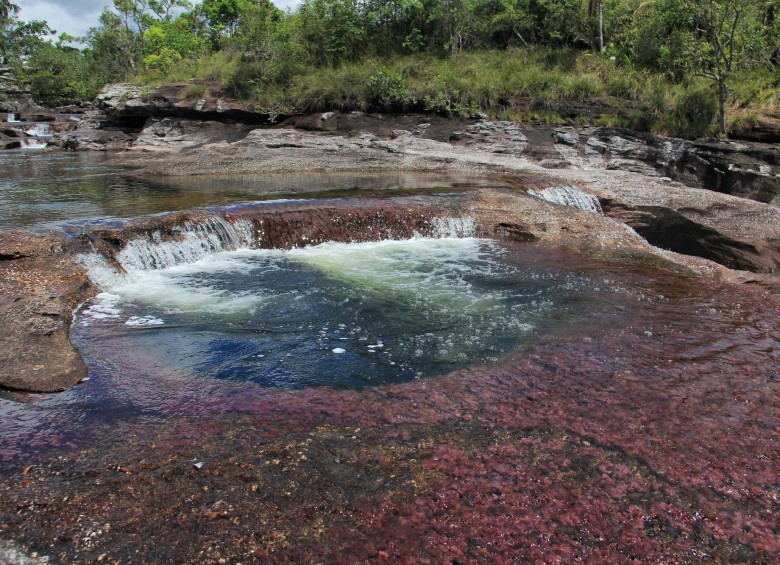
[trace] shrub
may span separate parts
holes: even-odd
[[[685,91],[677,98],[675,107],[669,116],[669,120],[666,125],[667,128],[672,135],[692,139],[701,137],[711,132],[718,109],[718,104],[716,96],[710,89],[698,89]]]
[[[203,84],[191,84],[184,88],[179,96],[183,100],[187,100],[200,99],[207,98],[209,95],[207,87]]]
[[[742,112],[734,115],[733,113],[728,125],[728,134],[738,136],[749,132],[758,125],[758,113],[754,111],[747,112]]]
[[[377,74],[372,75],[368,80],[366,87],[366,100],[369,105],[378,107],[385,111],[397,111],[405,109],[414,103],[414,98],[403,77],[398,74],[390,72],[381,69]]]

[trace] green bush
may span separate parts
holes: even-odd
[[[758,113],[754,111],[737,113],[732,115],[727,127],[729,135],[739,136],[749,132],[755,128],[758,124]]]
[[[377,107],[385,111],[400,111],[405,109],[412,105],[415,101],[414,97],[402,76],[398,74],[390,72],[381,69],[377,74],[371,76],[366,85],[366,100],[370,106]]]
[[[689,91],[685,91],[677,98],[675,108],[670,114],[666,127],[672,135],[692,139],[704,136],[712,131],[714,121],[718,111],[718,103],[715,95],[710,89],[695,89]]]
[[[191,84],[184,88],[179,96],[183,100],[191,100],[207,98],[209,94],[207,87],[203,84]]]

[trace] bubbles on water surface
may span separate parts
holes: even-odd
[[[327,386],[356,388],[446,373],[468,364],[492,362],[548,324],[576,315],[582,282],[509,260],[506,248],[492,241],[472,238],[444,238],[349,244],[331,243],[287,251],[243,249],[207,255],[200,260],[163,269],[138,270],[84,307],[77,320],[74,338],[86,356],[102,356],[108,338],[113,341],[112,350],[143,356],[201,377],[252,381],[262,385],[286,387]],[[101,332],[101,340],[90,339],[90,332]]]

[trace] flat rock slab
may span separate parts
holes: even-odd
[[[0,233],[0,387],[36,392],[64,391],[87,376],[87,367],[69,340],[69,329],[74,307],[86,298],[92,289],[85,271],[74,259],[73,243],[55,234],[32,234],[20,232]]]

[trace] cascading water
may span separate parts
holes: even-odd
[[[15,113],[7,113],[6,116],[6,122],[9,123],[20,123]]]
[[[102,288],[110,288],[143,278],[145,272],[170,268],[182,264],[192,263],[209,255],[251,246],[253,242],[253,227],[250,221],[241,220],[232,223],[218,216],[213,216],[199,222],[191,221],[171,230],[178,238],[164,240],[159,231],[129,241],[116,257],[121,270],[115,268],[98,252],[82,255],[79,260],[89,269],[91,279]]]
[[[36,138],[51,138],[53,135],[52,128],[51,124],[47,123],[34,123],[27,127],[26,127],[24,131],[28,136]]]
[[[48,146],[48,142],[41,140],[32,138],[20,139],[21,149],[36,150],[44,149]]]
[[[551,187],[540,190],[529,189],[528,193],[533,196],[537,197],[549,202],[562,205],[576,208],[584,211],[601,214],[604,213],[597,198],[574,187],[568,186],[562,187]]]
[[[242,220],[233,224],[219,217],[183,226],[175,240],[163,240],[158,233],[131,241],[115,257],[124,272],[113,269],[98,253],[82,257],[94,281],[106,291],[82,308],[74,328],[74,340],[85,353],[107,347],[107,334],[120,351],[140,351],[156,365],[173,366],[201,377],[252,381],[265,386],[293,388],[322,385],[355,388],[440,374],[471,363],[494,361],[573,304],[576,285],[569,276],[564,284],[544,273],[505,260],[511,253],[493,241],[474,238],[475,224],[472,218],[442,218],[432,221],[433,237],[358,243],[330,243],[287,250],[252,249],[252,223]]]

